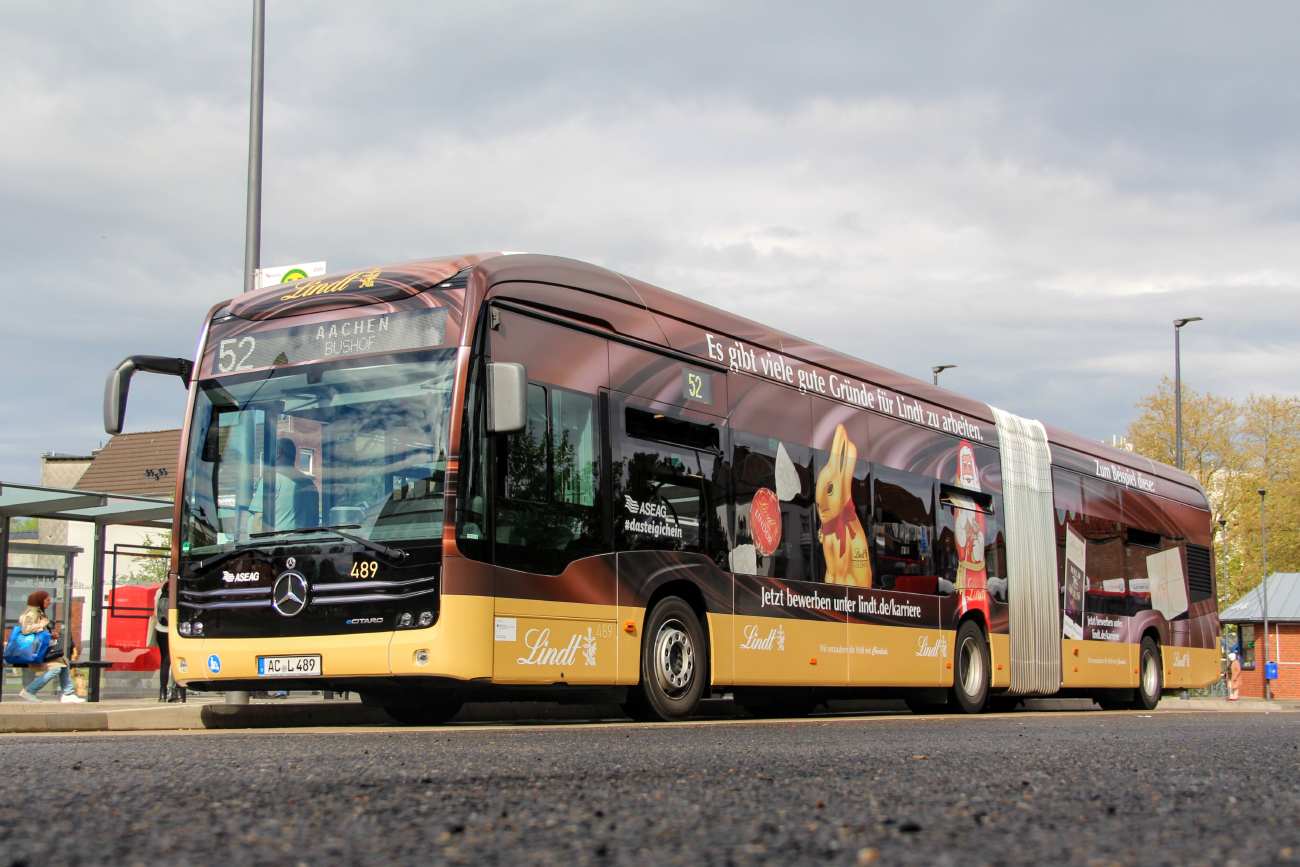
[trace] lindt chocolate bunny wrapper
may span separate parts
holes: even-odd
[[[836,427],[828,462],[817,477],[816,502],[821,526],[818,533],[825,557],[827,583],[866,587],[873,583],[867,538],[852,499],[852,485],[858,450],[850,440],[843,424]]]

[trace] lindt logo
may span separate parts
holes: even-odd
[[[518,657],[517,663],[523,665],[542,665],[565,666],[573,664],[579,649],[583,651],[584,664],[590,666],[596,665],[597,640],[590,626],[586,635],[574,634],[564,648],[553,647],[549,646],[550,629],[531,629],[526,633],[524,643],[531,653],[526,657]]]
[[[918,636],[918,649],[915,656],[920,657],[934,657],[945,658],[947,655],[948,643],[946,637],[941,637],[933,644],[930,643],[930,637],[926,635]]]
[[[759,626],[754,623],[744,628],[745,642],[740,645],[740,649],[774,650],[785,651],[785,635],[782,625],[769,630],[766,636],[761,636]]]
[[[224,583],[246,583],[255,582],[260,579],[260,572],[244,572],[234,573],[223,570],[222,579]]]

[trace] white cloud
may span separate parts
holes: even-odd
[[[593,261],[921,377],[933,363],[959,363],[944,384],[985,400],[1099,437],[1123,430],[1135,399],[1171,369],[1171,318],[1205,315],[1185,342],[1184,372],[1195,386],[1231,394],[1296,388],[1300,274],[1294,116],[1296,59],[1278,30],[1290,22],[1282,11],[1233,12],[1236,38],[1209,39],[1218,14],[1125,17],[1127,36],[1106,9],[1074,10],[1066,23],[1022,5],[871,11],[816,6],[796,22],[780,7],[608,6],[486,3],[433,9],[352,4],[272,8],[269,46],[263,262],[270,264],[326,259],[334,269],[486,248],[549,252]],[[191,353],[205,310],[240,287],[247,127],[247,11],[215,3],[179,6],[142,4],[0,11],[0,109],[12,133],[0,138],[0,294],[10,327],[3,401],[13,417],[0,444],[0,478],[32,478],[39,450],[83,451],[99,441],[99,387],[109,367],[128,352]],[[131,428],[175,425],[181,406],[170,386],[142,380],[132,398]]]

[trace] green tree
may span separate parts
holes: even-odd
[[[1204,486],[1216,524],[1215,565],[1221,606],[1229,605],[1258,584],[1262,575],[1260,489],[1268,490],[1268,536],[1269,572],[1300,570],[1300,399],[1278,395],[1253,396],[1243,403],[1207,393],[1203,395],[1184,384],[1183,399],[1184,468]],[[1136,452],[1169,465],[1175,462],[1175,414],[1173,382],[1166,376],[1154,392],[1135,403],[1138,414],[1126,433]],[[1219,532],[1219,518],[1227,521],[1226,532]],[[1227,569],[1220,568],[1226,552]]]

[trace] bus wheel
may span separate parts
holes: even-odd
[[[641,649],[640,684],[630,688],[624,710],[634,719],[641,721],[667,721],[687,719],[694,713],[701,699],[707,678],[707,652],[702,629],[693,609],[679,597],[668,597],[658,602],[647,619]]]
[[[449,693],[441,696],[431,703],[411,706],[385,706],[384,711],[398,724],[404,726],[435,726],[444,724],[458,713],[463,705],[463,699],[455,693]]]
[[[988,647],[981,628],[974,621],[966,620],[957,631],[953,695],[957,707],[963,712],[970,714],[983,713],[988,702],[990,665]]]
[[[1140,681],[1132,707],[1138,710],[1153,710],[1160,700],[1163,681],[1163,664],[1158,644],[1151,637],[1145,637],[1141,643],[1139,670]]]
[[[736,703],[754,717],[772,719],[805,717],[812,713],[818,704],[815,690],[811,688],[749,688],[736,688],[734,694]]]

